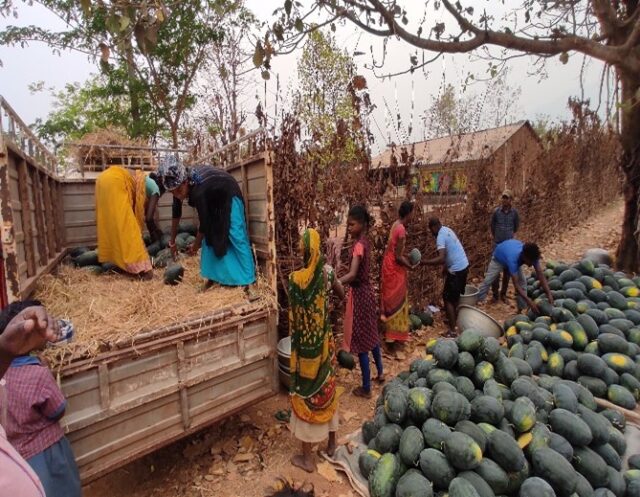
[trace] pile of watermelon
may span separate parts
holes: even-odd
[[[505,321],[505,326],[510,358],[515,361],[521,371],[527,370],[527,365],[535,375],[544,373],[577,382],[591,391],[594,396],[604,398],[621,407],[633,410],[640,397],[640,375],[637,370],[640,359],[640,312],[635,308],[640,306],[639,289],[640,278],[630,279],[623,273],[615,273],[606,266],[595,267],[591,261],[585,260],[570,266],[560,263],[548,262],[546,272],[555,305],[550,304],[541,289],[540,283],[533,277],[528,280],[528,293],[536,299],[541,315],[515,316]]]
[[[434,322],[432,314],[428,311],[423,311],[415,310],[410,313],[409,318],[412,331],[417,331],[423,327],[432,326]]]
[[[70,251],[71,262],[76,266],[94,274],[98,274],[109,273],[117,270],[117,266],[111,262],[99,263],[97,249],[92,250],[87,247],[77,247]],[[154,268],[166,268],[172,266],[173,256],[169,246],[170,237],[168,233],[164,234],[161,240],[152,243],[149,233],[144,233],[143,238],[147,251],[152,259]],[[197,228],[194,223],[188,222],[181,222],[178,227],[178,233],[176,237],[176,245],[179,251],[184,252],[196,241]],[[177,272],[174,276],[175,268],[171,273],[171,284],[174,284],[178,279]]]
[[[168,233],[165,233],[160,241],[151,242],[151,237],[147,234],[144,235],[144,239],[147,250],[153,261],[154,268],[164,268],[170,266],[173,259],[173,255],[169,246],[170,237]],[[184,252],[196,241],[197,227],[192,222],[180,222],[176,238],[176,246],[179,252]]]
[[[378,400],[374,418],[363,423],[362,435],[369,448],[359,455],[360,471],[368,480],[371,497],[430,497],[434,496],[469,497],[517,496],[522,497],[577,496],[615,497],[640,496],[640,457],[634,456],[629,459],[629,470],[622,466],[626,448],[624,415],[615,409],[600,409],[591,390],[578,382],[545,373],[543,365],[538,367],[538,376],[528,360],[509,357],[509,350],[493,338],[485,338],[473,330],[468,330],[455,340],[439,339],[428,342],[426,358],[414,360],[408,370],[385,385]],[[539,353],[543,364],[545,347],[541,342]],[[511,336],[523,336],[521,331]],[[514,340],[524,346],[524,340]]]

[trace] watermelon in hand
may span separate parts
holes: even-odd
[[[418,248],[413,248],[410,252],[408,257],[411,264],[415,266],[416,265],[421,261],[421,253]]]

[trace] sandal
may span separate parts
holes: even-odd
[[[352,392],[353,395],[359,397],[367,399],[371,399],[372,395],[370,391],[369,392],[365,391],[363,387],[356,387]]]
[[[288,410],[281,410],[275,413],[274,417],[279,421],[282,422],[289,422],[291,417],[291,411],[287,409]]]
[[[458,337],[458,334],[451,330],[447,330],[447,331],[440,334],[441,337],[445,338],[449,338],[454,339]]]

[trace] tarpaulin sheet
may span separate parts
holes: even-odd
[[[347,444],[339,446],[332,459],[325,454],[324,456],[334,467],[338,471],[345,473],[354,491],[362,497],[369,497],[368,482],[360,473],[358,462],[359,454],[368,449],[362,437],[361,429],[345,437]],[[627,461],[630,456],[636,454],[640,454],[640,407],[633,412],[618,408],[607,402],[606,406],[617,410],[625,414],[627,421],[625,432],[624,432],[627,443],[627,451],[623,459],[625,469],[627,466]],[[605,404],[599,400],[599,404]]]

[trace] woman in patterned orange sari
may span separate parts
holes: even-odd
[[[327,452],[332,456],[336,446],[336,433],[338,426],[338,400],[343,388],[336,386],[334,367],[335,357],[335,346],[328,313],[328,293],[332,288],[340,298],[344,298],[344,290],[330,267],[325,265],[320,252],[320,236],[316,230],[309,229],[304,232],[301,243],[301,249],[303,253],[304,267],[289,276],[289,317],[291,344],[290,372],[291,376],[290,393],[292,407],[291,428],[293,435],[302,442],[302,454],[293,456],[291,463],[309,472],[315,471],[316,466],[312,451],[312,445],[329,438]]]
[[[399,218],[392,226],[389,240],[382,264],[380,293],[381,297],[381,317],[385,327],[385,339],[386,343],[404,342],[408,341],[410,336],[409,306],[408,299],[408,270],[413,268],[405,254],[406,226],[413,211],[413,203],[406,201],[401,204],[399,211]]]

